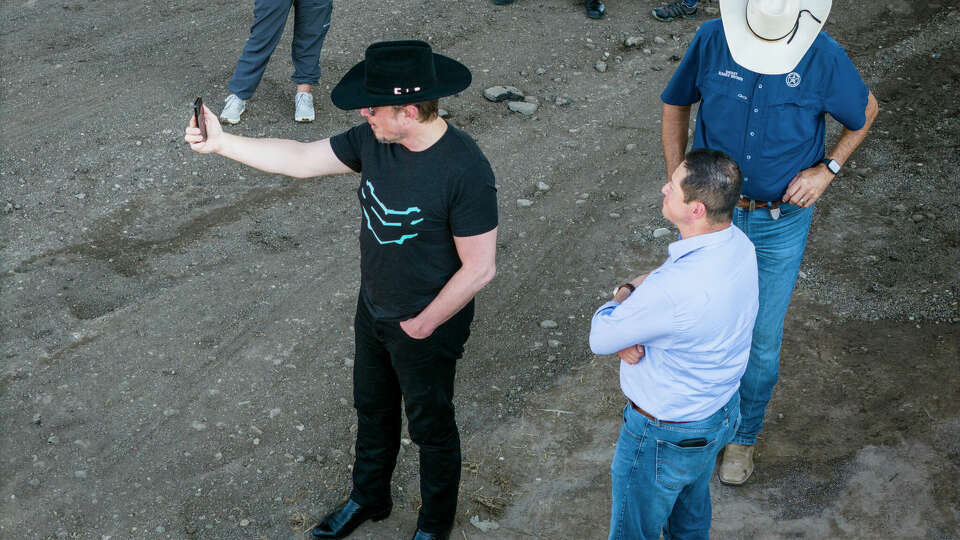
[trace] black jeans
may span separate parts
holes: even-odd
[[[427,338],[419,340],[407,336],[396,321],[374,318],[361,299],[358,304],[355,320],[356,358],[354,368],[354,404],[359,418],[351,498],[359,505],[381,507],[391,503],[390,482],[400,447],[401,425],[400,407],[402,396],[411,439],[419,446],[421,506],[417,527],[426,532],[441,532],[451,528],[455,518],[461,467],[460,439],[455,419],[453,400],[456,359],[461,358],[474,314],[474,305],[472,301]]]

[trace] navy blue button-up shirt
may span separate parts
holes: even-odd
[[[661,97],[665,104],[683,106],[700,102],[692,148],[710,148],[724,151],[737,161],[743,175],[743,195],[757,200],[770,201],[781,199],[789,183],[799,171],[815,166],[824,156],[826,112],[850,130],[859,129],[864,126],[868,89],[842,47],[822,31],[800,62],[789,74],[761,75],[738,65],[729,53],[720,18],[705,22],[698,31]]]

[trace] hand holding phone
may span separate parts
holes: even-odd
[[[194,117],[196,125],[200,130],[202,139],[206,142],[207,136],[205,123],[204,119],[203,102],[201,97],[197,97],[193,103]]]

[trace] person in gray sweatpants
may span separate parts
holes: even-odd
[[[292,57],[294,68],[292,80],[297,86],[295,101],[295,120],[299,122],[313,122],[315,115],[310,86],[317,83],[321,74],[320,59],[322,45],[330,24],[332,9],[332,0],[254,0],[254,18],[249,37],[244,46],[233,76],[228,85],[229,95],[220,116],[221,121],[232,124],[238,123],[245,109],[246,102],[253,94],[261,79],[267,63],[282,35],[291,7],[294,11],[294,34],[292,44]]]

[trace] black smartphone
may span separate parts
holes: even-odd
[[[707,442],[705,438],[694,438],[692,439],[686,439],[678,442],[675,444],[679,447],[688,448],[699,447],[703,447],[707,445]]]
[[[202,138],[205,142],[207,136],[204,119],[203,106],[202,97],[197,97],[193,104],[194,116],[196,124],[200,128]]]

